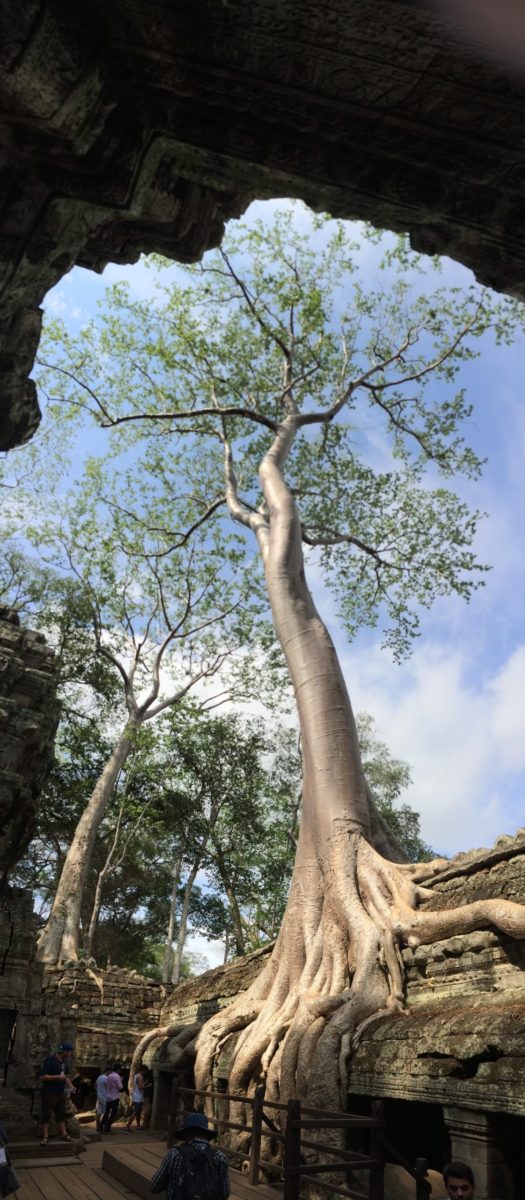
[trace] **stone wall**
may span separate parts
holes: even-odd
[[[457,6],[396,0],[333,0],[328,9],[312,0],[181,0],[118,0],[108,5],[50,0],[29,0],[3,8],[0,44],[0,132],[4,152],[0,166],[0,363],[2,416],[0,446],[5,450],[31,436],[40,418],[35,389],[28,377],[39,337],[42,297],[74,263],[100,271],[107,262],[134,262],[140,251],[156,250],[181,261],[193,260],[221,239],[224,223],[253,197],[296,196],[337,215],[367,219],[379,226],[409,232],[416,247],[458,258],[496,288],[525,294],[525,235],[523,223],[523,117],[525,90],[521,77],[494,45],[478,45],[479,21],[470,41],[452,19]]]
[[[39,1110],[38,1073],[49,1050],[64,1040],[71,1040],[75,1046],[73,1069],[95,1076],[109,1061],[118,1060],[129,1065],[135,1047],[144,1030],[158,1025],[166,989],[134,972],[115,967],[102,972],[83,962],[63,968],[34,963],[35,924],[30,893],[10,893],[4,904],[11,906],[12,927],[4,929],[0,921],[0,952],[8,945],[5,974],[0,974],[0,1035],[8,1062],[4,1084],[0,1089],[0,1117],[18,1137],[34,1135]],[[22,934],[21,941],[9,940],[11,931]]]
[[[102,1068],[109,1061],[118,1060],[129,1064],[136,1045],[145,1029],[153,1028],[160,1023],[161,1008],[166,992],[163,986],[136,973],[117,967],[101,970],[81,961],[77,964],[65,967],[46,967],[43,984],[43,1005],[46,1016],[49,1044],[58,1037],[71,1036],[75,1043],[75,1068],[82,1070]]]
[[[42,635],[22,627],[16,614],[2,607],[0,611],[0,1070],[2,1074],[0,1093],[0,1116],[21,1135],[33,1132],[32,1111],[35,1081],[35,1066],[45,1040],[46,1028],[42,997],[42,967],[34,961],[36,926],[31,893],[8,886],[8,875],[31,841],[38,811],[40,792],[52,762],[53,742],[59,715],[59,707],[56,697],[57,678],[53,654]]]
[[[403,951],[407,990],[407,1015],[390,1016],[366,1031],[353,1058],[350,1079],[350,1094],[388,1097],[462,1106],[476,1110],[525,1116],[525,944],[490,931],[479,931]],[[426,908],[450,908],[483,898],[502,897],[525,904],[525,831],[521,829],[515,837],[501,837],[490,850],[474,850],[456,857],[431,884],[434,897],[424,903]]]
[[[406,974],[406,1013],[382,1019],[365,1032],[353,1058],[349,1082],[351,1107],[353,1096],[383,1097],[457,1106],[478,1110],[525,1117],[525,945],[490,931],[481,931],[402,951]],[[424,906],[452,907],[485,897],[503,896],[525,904],[525,830],[512,837],[500,837],[493,847],[458,855],[429,885],[433,894]],[[189,1025],[207,1018],[251,984],[271,952],[269,948],[203,975],[175,989],[162,1006],[161,1023]],[[218,1075],[228,1077],[230,1052],[225,1047],[218,1068]],[[157,1051],[158,1066],[169,1070],[169,1044]]]
[[[53,652],[46,644],[44,636],[21,627],[18,616],[0,608],[0,892],[6,882],[9,871],[22,855],[33,835],[38,809],[40,792],[52,761],[53,743],[59,716],[59,706],[55,696],[57,683]]]
[[[162,1005],[160,1021],[160,1025],[175,1024],[192,1024],[209,1019],[214,1013],[232,1001],[239,992],[244,991],[259,974],[271,951],[269,946],[206,972],[194,979],[189,980],[168,991]]]

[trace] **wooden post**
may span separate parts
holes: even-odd
[[[371,1116],[381,1121],[381,1127],[373,1127],[370,1131],[369,1153],[371,1158],[379,1161],[379,1165],[370,1169],[369,1174],[369,1192],[370,1200],[383,1200],[384,1194],[384,1106],[382,1102],[377,1100],[372,1102],[371,1111]]]
[[[300,1123],[301,1115],[301,1102],[295,1098],[288,1101],[285,1131],[284,1152],[284,1200],[299,1200],[300,1194],[300,1175],[301,1155],[300,1151],[301,1135]]]
[[[264,1084],[260,1084],[256,1089],[254,1096],[252,1107],[252,1128],[250,1148],[249,1183],[254,1186],[259,1183],[259,1164],[261,1145],[262,1118],[265,1090]]]
[[[426,1178],[428,1169],[428,1164],[426,1158],[417,1158],[415,1161],[416,1183],[416,1200],[427,1200],[431,1192],[431,1186]]]

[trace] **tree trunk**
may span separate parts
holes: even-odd
[[[37,960],[55,964],[71,959],[76,960],[78,956],[80,918],[84,889],[90,866],[92,853],[98,830],[112,796],[116,781],[132,747],[137,722],[128,720],[96,785],[89,801],[79,821],[65,860],[49,918],[39,940],[37,948]]]
[[[192,889],[201,863],[201,856],[194,863],[185,885],[182,903],[178,934],[173,963],[172,982],[175,986],[179,983],[181,970],[183,953],[187,932],[187,928],[191,898]]]
[[[409,864],[395,839],[381,821],[364,778],[352,708],[333,643],[316,610],[305,581],[300,523],[293,498],[280,473],[290,439],[285,422],[260,469],[267,517],[242,510],[235,496],[231,512],[256,531],[263,558],[273,619],[293,683],[301,729],[304,762],[302,819],[289,897],[280,933],[267,965],[246,992],[206,1023],[197,1042],[196,1087],[210,1088],[215,1055],[230,1033],[238,1032],[228,1090],[243,1095],[265,1079],[267,1096],[281,1102],[295,1095],[313,1105],[336,1109],[345,1105],[347,1064],[355,1039],[364,1023],[403,1005],[403,967],[399,947],[490,924],[525,937],[525,908],[506,901],[483,901],[465,909],[416,912],[423,893],[418,881],[432,876],[443,863]]]
[[[215,849],[218,872],[228,900],[232,921],[234,938],[237,956],[242,956],[245,952],[245,939],[240,910],[234,891],[223,851],[218,840],[214,837],[212,840]]]
[[[162,968],[162,980],[164,984],[168,984],[172,981],[173,963],[173,942],[174,936],[176,911],[182,866],[182,857],[180,854],[176,860],[175,865],[172,891],[171,895],[169,917],[166,939],[166,948]]]
[[[209,817],[208,826],[198,851],[185,886],[184,892],[176,947],[175,951],[172,978],[173,985],[179,984],[184,946],[186,937],[192,889],[199,869],[204,859],[209,840],[213,835],[221,807],[221,801],[220,803],[211,806]]]
[[[91,957],[93,953],[93,946],[101,907],[103,888],[108,873],[107,862],[100,872],[98,876],[94,900],[85,946],[86,956]]]
[[[112,842],[103,867],[99,873],[97,881],[93,906],[85,946],[87,956],[91,958],[93,951],[93,946],[101,907],[103,890],[105,882],[112,866],[118,842],[125,799],[126,789],[124,789],[124,796],[121,801],[118,817]]]

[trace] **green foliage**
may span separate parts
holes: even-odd
[[[356,721],[364,771],[377,808],[396,837],[410,860],[416,862],[427,861],[436,856],[431,848],[421,837],[419,814],[405,802],[399,804],[399,799],[405,789],[412,783],[410,767],[407,763],[392,756],[388,747],[376,734],[373,717],[366,713],[361,713],[356,716]]]
[[[209,562],[215,565],[228,548],[228,572],[257,589],[258,567],[244,533],[227,521],[224,503],[223,438],[231,444],[240,499],[253,511],[262,503],[256,470],[278,424],[293,405],[300,427],[288,457],[287,478],[299,506],[306,544],[318,546],[320,566],[339,603],[340,614],[351,637],[361,625],[383,626],[385,641],[399,658],[419,632],[420,614],[438,597],[456,593],[467,600],[483,580],[484,566],[477,563],[472,545],[479,518],[444,481],[461,476],[476,477],[483,466],[464,436],[471,409],[460,374],[479,353],[482,338],[509,342],[522,318],[518,304],[477,287],[445,289],[429,282],[426,260],[410,252],[402,238],[393,250],[390,238],[376,281],[365,288],[360,269],[360,247],[342,223],[304,213],[299,228],[289,207],[277,212],[271,225],[230,224],[222,248],[207,255],[200,264],[174,271],[157,258],[154,298],[135,300],[124,283],[109,289],[100,317],[74,337],[51,327],[40,384],[54,395],[50,414],[73,422],[88,415],[110,431],[111,453],[124,464],[130,491],[126,517],[149,545],[165,552],[178,536],[172,506],[182,498],[201,513],[214,505],[214,535],[205,537]]]
[[[487,569],[476,561],[473,545],[479,518],[455,491],[457,478],[476,479],[483,465],[465,439],[472,408],[463,384],[484,341],[510,342],[522,318],[519,306],[473,285],[465,291],[430,286],[426,263],[401,240],[387,250],[376,281],[366,290],[360,272],[361,247],[342,224],[306,214],[300,230],[286,209],[268,226],[230,225],[224,245],[195,266],[176,270],[156,259],[153,298],[137,301],[122,283],[109,290],[99,317],[74,336],[54,322],[41,349],[38,385],[48,410],[45,432],[23,451],[28,470],[24,477],[15,454],[8,465],[20,483],[8,500],[4,522],[8,551],[0,580],[0,595],[34,617],[60,648],[66,718],[58,743],[56,767],[47,787],[41,829],[19,876],[37,884],[45,908],[72,830],[111,738],[121,685],[116,659],[140,650],[139,683],[147,690],[153,674],[152,653],[174,628],[170,683],[181,687],[198,665],[229,664],[219,697],[273,697],[283,666],[269,625],[260,560],[244,527],[232,523],[226,511],[224,445],[231,447],[239,503],[267,520],[257,469],[282,420],[294,412],[297,430],[284,470],[299,510],[305,546],[334,594],[349,637],[363,626],[382,626],[385,643],[401,658],[419,632],[422,612],[443,595],[469,599]],[[164,939],[174,862],[183,855],[182,884],[205,841],[201,878],[194,887],[189,925],[211,937],[241,938],[248,949],[275,935],[285,906],[297,832],[300,764],[292,736],[232,718],[209,718],[189,705],[176,720],[164,717],[150,744],[137,743],[101,832],[94,865],[100,870],[110,845],[124,788],[123,836],[148,803],[148,815],[118,867],[107,880],[95,954],[153,971]],[[366,718],[360,728],[365,768],[376,802],[412,859],[427,856],[417,814],[398,799],[410,780],[407,766],[391,757]],[[67,457],[72,451],[84,464],[83,481],[72,486]],[[213,836],[205,839],[213,806],[218,810]],[[85,900],[84,925],[88,921],[93,888]]]

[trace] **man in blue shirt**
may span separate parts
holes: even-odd
[[[182,1139],[184,1144],[181,1148],[175,1147],[166,1154],[150,1183],[151,1193],[167,1192],[167,1200],[194,1200],[192,1193],[192,1181],[200,1180],[200,1185],[196,1190],[203,1200],[228,1200],[230,1189],[227,1158],[222,1151],[210,1149],[209,1141],[217,1136],[216,1132],[209,1129],[207,1117],[202,1113],[189,1113],[184,1119],[181,1128],[174,1131],[174,1137]],[[198,1164],[199,1156],[209,1163],[209,1172],[205,1163],[200,1171]]]
[[[48,1140],[50,1119],[53,1114],[56,1121],[58,1133],[62,1141],[69,1142],[73,1140],[67,1135],[65,1123],[65,1089],[75,1090],[69,1077],[66,1073],[65,1062],[68,1055],[75,1048],[71,1042],[62,1042],[56,1052],[47,1057],[43,1064],[40,1074],[42,1085],[42,1136],[41,1145],[47,1146]]]

